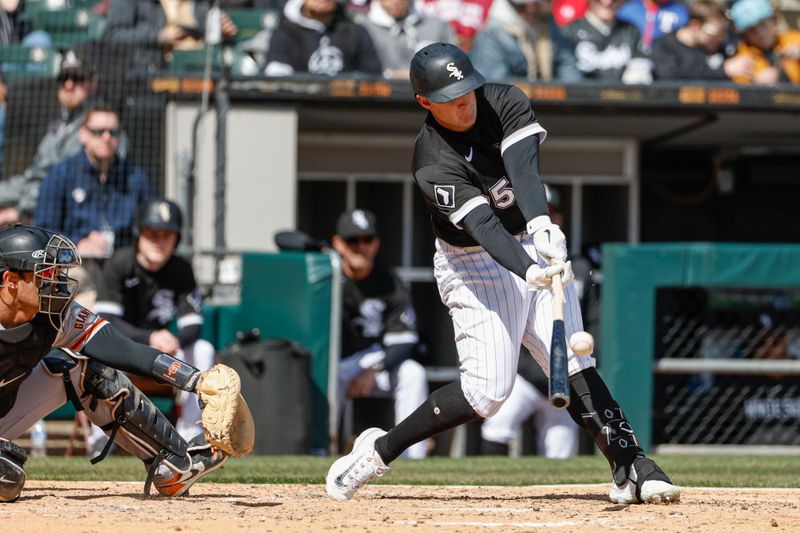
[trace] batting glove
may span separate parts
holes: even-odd
[[[551,223],[547,223],[532,233],[534,246],[540,257],[548,263],[554,263],[565,262],[567,258],[566,238],[559,226]]]
[[[562,285],[565,287],[573,281],[574,275],[571,266],[571,262],[567,261],[553,264],[545,267],[541,267],[537,264],[530,265],[526,273],[526,281],[530,290],[552,290],[552,277],[557,274],[561,274]]]

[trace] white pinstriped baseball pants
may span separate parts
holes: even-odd
[[[480,246],[460,248],[437,239],[434,257],[434,272],[442,302],[448,307],[454,326],[455,340],[459,358],[462,391],[469,403],[480,416],[489,417],[496,413],[510,394],[516,377],[520,345],[525,345],[545,373],[549,376],[549,350],[553,320],[551,291],[529,290],[526,282],[499,264]],[[571,284],[565,291],[564,319],[567,339],[573,332],[583,330],[579,301]],[[593,356],[577,357],[568,346],[568,373],[572,375],[586,368],[596,366]],[[523,235],[517,237],[530,257],[537,257],[531,236]]]

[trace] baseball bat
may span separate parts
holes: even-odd
[[[561,279],[561,274],[557,274],[552,277],[553,309],[553,323],[550,353],[549,400],[554,407],[562,409],[567,408],[570,403],[570,397],[568,379],[568,357],[566,343],[564,317],[564,290]]]

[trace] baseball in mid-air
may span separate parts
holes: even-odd
[[[594,339],[590,333],[583,331],[578,331],[570,336],[569,343],[571,348],[574,353],[580,356],[586,356],[591,354],[594,349]]]

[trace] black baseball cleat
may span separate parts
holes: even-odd
[[[194,483],[204,476],[223,466],[229,457],[226,453],[214,447],[205,440],[204,436],[200,434],[189,442],[188,453],[193,461],[190,467],[186,472],[179,472],[163,464],[158,469],[153,478],[153,484],[161,495],[173,497],[185,494]]]
[[[672,484],[671,480],[658,466],[654,461],[643,456],[639,456],[634,461],[624,485],[617,485],[613,481],[609,497],[612,502],[620,504],[653,503],[671,503],[680,501],[680,488]]]

